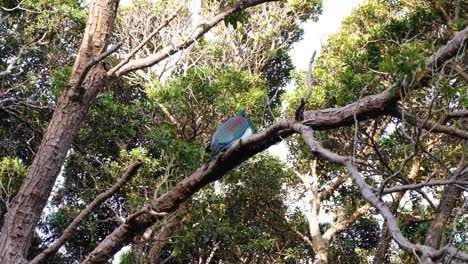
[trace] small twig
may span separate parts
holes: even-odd
[[[383,189],[382,193],[385,194],[396,192],[400,192],[402,191],[420,189],[418,188],[433,186],[449,185],[451,184],[468,185],[468,181],[466,180],[435,180],[433,181],[425,182],[414,184],[410,184],[392,187]],[[377,188],[373,190],[377,191]]]

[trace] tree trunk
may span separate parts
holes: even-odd
[[[106,71],[100,62],[86,73],[86,67],[90,65],[91,61],[105,51],[109,34],[113,24],[119,0],[95,0],[89,4],[89,16],[81,47],[76,59],[70,81],[68,86],[60,97],[55,111],[28,173],[26,178],[5,217],[0,236],[0,263],[26,263],[26,256],[34,230],[44,208],[71,144],[83,121],[93,100],[106,82]],[[81,84],[81,80],[86,76]]]

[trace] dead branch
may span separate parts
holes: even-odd
[[[304,98],[301,99],[301,102],[299,106],[296,110],[295,113],[295,119],[298,121],[302,121],[304,118],[304,110],[305,106],[313,92],[312,79],[312,67],[315,60],[316,52],[315,50],[309,62],[309,64],[307,76],[307,85],[308,91]]]

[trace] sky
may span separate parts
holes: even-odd
[[[323,11],[317,22],[309,21],[303,24],[304,34],[302,40],[294,44],[293,47],[289,53],[292,59],[294,65],[298,71],[307,70],[309,61],[315,49],[317,52],[317,56],[319,56],[321,51],[321,45],[325,43],[329,37],[340,29],[342,20],[346,17],[350,15],[352,10],[358,6],[364,0],[323,0]],[[286,143],[282,142],[273,146],[268,149],[269,153],[276,156],[285,161],[288,153]],[[287,93],[291,93],[294,89],[293,85],[286,88]]]
[[[316,49],[317,51],[317,56],[320,55],[321,45],[327,41],[328,37],[337,32],[340,28],[342,20],[346,17],[350,15],[352,10],[364,1],[362,0],[323,0],[323,11],[317,22],[309,21],[303,24],[304,34],[302,40],[294,44],[290,53],[293,63],[297,70],[306,70],[311,56]],[[286,160],[287,152],[287,148],[284,142],[271,147],[270,146],[269,153],[279,157],[284,160]],[[116,255],[113,263],[118,263],[119,255],[129,248],[125,248]],[[121,0],[120,5],[130,5],[132,0]]]
[[[346,17],[349,16],[353,8],[357,7],[363,0],[323,0],[323,11],[317,22],[309,21],[303,24],[304,33],[302,41],[295,43],[290,53],[293,62],[297,70],[307,70],[309,60],[315,49],[318,52],[317,57],[320,53],[321,44],[326,42],[327,38],[334,33],[338,31],[341,25],[341,21]]]

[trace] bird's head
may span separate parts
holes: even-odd
[[[239,116],[247,117],[246,116],[248,115],[248,111],[244,109],[242,109],[236,114]]]

